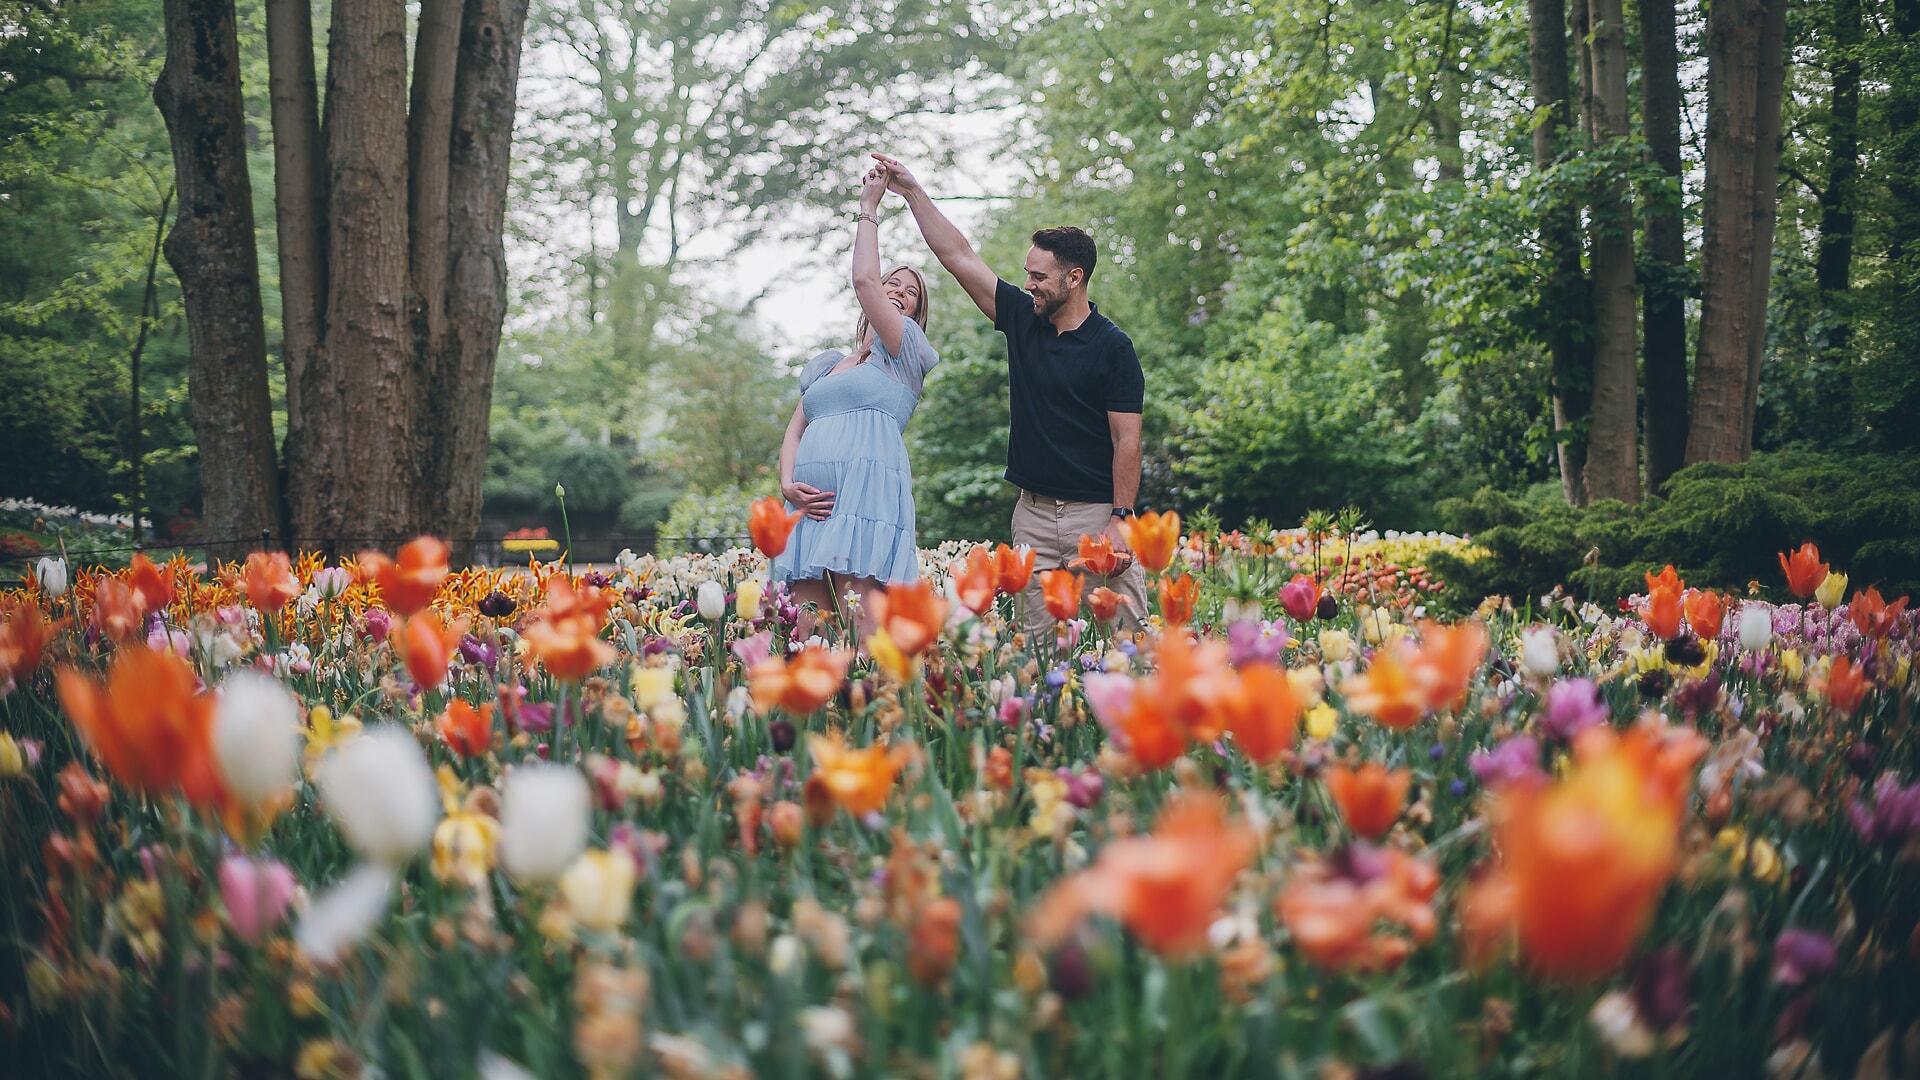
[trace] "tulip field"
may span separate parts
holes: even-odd
[[[1920,1072],[1920,744],[1914,737],[1916,614],[1805,545],[1743,596],[1692,588],[1669,566],[1632,598],[1509,597],[1444,614],[1422,556],[1458,537],[1184,531],[1173,514],[1128,523],[1153,599],[1137,631],[1098,576],[1118,560],[1103,538],[1084,538],[1075,570],[1033,567],[1031,552],[954,543],[922,551],[920,581],[888,588],[855,642],[851,612],[803,612],[765,575],[792,522],[774,505],[753,515],[754,548],[569,571],[565,562],[454,571],[439,540],[335,561],[265,552],[223,567],[147,561],[113,573],[48,558],[0,604],[0,1076],[382,1077],[1416,1077],[1421,1076],[1898,1077]]]

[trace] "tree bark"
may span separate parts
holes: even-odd
[[[203,493],[202,514],[210,558],[232,558],[250,546],[242,539],[278,525],[278,501],[264,330],[250,185],[246,157],[234,0],[164,0],[167,57],[153,94],[169,130],[179,199],[176,223],[165,243],[166,256],[181,283],[190,340],[190,390]]]
[[[1747,364],[1744,406],[1740,414],[1741,440],[1738,460],[1745,460],[1751,453],[1759,387],[1764,365],[1766,320],[1771,280],[1771,257],[1777,219],[1780,159],[1784,132],[1785,35],[1788,0],[1765,0],[1758,47],[1754,168],[1749,205],[1753,220],[1753,277],[1749,284],[1750,323],[1756,331],[1747,339]]]
[[[1750,453],[1749,365],[1763,342],[1767,267],[1770,263],[1771,217],[1764,238],[1759,233],[1760,220],[1755,211],[1758,188],[1771,200],[1777,190],[1772,168],[1761,176],[1762,51],[1772,7],[1784,10],[1784,0],[1718,0],[1709,8],[1706,41],[1709,87],[1701,259],[1702,304],[1686,462],[1746,460]],[[1771,131],[1778,131],[1778,97]],[[1770,252],[1766,263],[1756,257],[1761,250]]]
[[[327,284],[326,247],[326,161],[320,132],[311,7],[309,0],[267,0],[266,23],[275,167],[275,201],[283,326],[282,349],[288,422],[281,455],[288,475],[306,468],[305,438],[308,424],[307,387],[316,372],[318,350],[323,340]],[[282,527],[293,529],[291,515],[282,509]]]
[[[1582,97],[1588,104],[1595,151],[1608,159],[1606,178],[1594,197],[1589,226],[1595,321],[1592,410],[1586,474],[1590,498],[1637,502],[1641,493],[1637,430],[1637,330],[1631,198],[1624,173],[1617,159],[1618,149],[1630,134],[1623,18],[1620,0],[1590,0],[1591,31],[1586,42],[1593,79],[1591,91]]]
[[[328,282],[322,369],[309,383],[303,406],[325,423],[310,423],[300,470],[291,473],[293,517],[304,544],[331,553],[400,540],[412,530],[413,494],[418,468],[408,312],[407,136],[404,8],[390,0],[335,0],[327,74]]]
[[[455,542],[455,558],[465,561],[479,524],[495,362],[508,299],[504,239],[504,222],[519,64],[528,8],[527,0],[466,0],[458,42],[458,74],[452,93],[452,136],[448,158],[446,327],[424,359],[431,374],[423,389],[420,428],[432,436],[420,487],[419,519],[424,527]]]
[[[1849,328],[1845,312],[1847,291],[1850,287],[1854,236],[1854,192],[1859,165],[1859,91],[1863,32],[1861,0],[1831,0],[1826,9],[1831,20],[1830,51],[1832,72],[1832,91],[1827,128],[1828,171],[1826,189],[1819,194],[1822,208],[1815,270],[1816,280],[1836,321],[1827,341],[1830,348],[1843,353],[1848,348]]]
[[[1553,419],[1563,492],[1570,505],[1585,505],[1588,501],[1584,474],[1586,455],[1584,428],[1588,415],[1591,372],[1591,342],[1579,331],[1590,323],[1590,296],[1584,274],[1577,216],[1574,207],[1565,199],[1545,199],[1540,222],[1543,274],[1539,305],[1550,361]],[[1558,161],[1561,141],[1573,125],[1564,0],[1529,0],[1529,52],[1531,91],[1537,115],[1533,131],[1534,168],[1544,174]]]
[[[1688,395],[1685,309],[1686,259],[1681,210],[1680,98],[1674,0],[1640,0],[1641,79],[1643,128],[1652,163],[1666,176],[1666,189],[1650,196],[1644,209],[1646,250],[1641,265],[1643,284],[1644,431],[1646,491],[1653,495],[1684,464],[1688,421]]]
[[[452,131],[456,69],[461,32],[461,0],[422,0],[408,112],[409,239],[415,344],[418,352],[427,354],[445,331],[448,260],[448,149]]]

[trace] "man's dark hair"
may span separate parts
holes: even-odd
[[[1083,270],[1088,281],[1093,274],[1097,260],[1097,252],[1094,240],[1087,232],[1075,226],[1059,226],[1036,231],[1032,236],[1032,245],[1053,254],[1062,265],[1063,269],[1077,267]]]

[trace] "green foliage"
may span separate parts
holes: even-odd
[[[1672,562],[1691,585],[1743,592],[1756,581],[1773,597],[1785,598],[1777,554],[1811,540],[1834,567],[1847,571],[1856,585],[1878,584],[1887,595],[1920,592],[1920,459],[1912,455],[1839,455],[1783,452],[1759,455],[1740,465],[1699,464],[1674,475],[1665,496],[1632,507],[1608,501],[1583,510],[1566,506],[1552,485],[1540,485],[1521,499],[1487,488],[1468,499],[1444,500],[1437,509],[1448,528],[1468,535],[1491,557],[1466,557],[1437,551],[1429,564],[1448,585],[1447,602],[1470,606],[1488,594],[1535,598],[1557,586],[1601,602],[1644,590],[1643,574]]]
[[[952,537],[1001,542],[1010,539],[1009,527],[1017,490],[1003,479],[1009,422],[1006,358],[1003,340],[971,308],[965,313],[935,324],[935,344],[942,361],[926,382],[921,403],[908,430],[910,457],[915,473],[916,524],[923,545]],[[939,299],[965,302],[954,287],[938,290]]]
[[[659,550],[664,554],[687,552],[713,553],[749,544],[748,521],[751,503],[759,498],[778,494],[777,483],[769,480],[748,486],[731,485],[709,493],[689,492],[674,502],[664,524],[660,527]]]

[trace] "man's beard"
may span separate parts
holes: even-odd
[[[1048,320],[1063,307],[1066,301],[1066,297],[1057,297],[1051,300],[1042,300],[1038,296],[1035,300],[1040,302],[1036,313],[1041,320]]]

